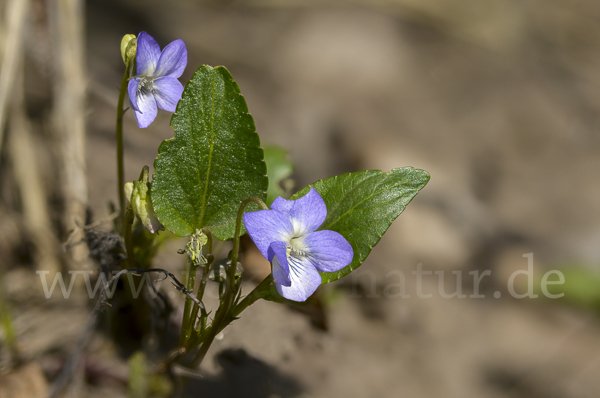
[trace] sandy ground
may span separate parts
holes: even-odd
[[[512,271],[527,269],[526,253],[533,253],[533,268],[540,274],[575,260],[592,268],[600,265],[599,180],[600,39],[600,4],[590,0],[569,1],[383,0],[373,3],[248,1],[200,4],[192,0],[119,2],[113,0],[87,2],[88,60],[90,81],[88,155],[91,205],[99,219],[108,213],[106,202],[116,199],[114,180],[113,116],[122,66],[117,47],[123,34],[146,30],[163,46],[180,37],[188,46],[189,60],[184,82],[200,64],[225,65],[236,79],[254,117],[262,141],[287,147],[296,166],[296,188],[319,179],[349,171],[412,166],[430,171],[431,181],[393,225],[358,272],[322,289],[328,330],[315,328],[308,312],[266,302],[255,303],[214,345],[204,366],[202,379],[187,381],[188,396],[253,397],[529,397],[599,397],[600,389],[600,324],[594,313],[553,300],[511,298],[506,287]],[[38,283],[37,276],[14,267],[5,277],[22,343],[50,378],[82,329],[89,310],[84,301],[44,300],[39,290],[22,287]],[[139,130],[131,113],[125,114],[127,180],[136,179],[142,166],[153,162],[159,142],[172,136],[168,113],[163,111],[148,130]],[[128,368],[107,339],[96,336],[87,356],[91,364],[124,376]],[[465,295],[473,295],[472,271],[491,271],[479,288],[484,298],[446,298],[438,290],[440,274],[447,293],[456,290],[457,276]],[[122,380],[80,386],[80,396],[125,396]],[[433,296],[419,299],[415,274],[420,263],[423,270],[439,272],[424,277],[423,291]],[[181,271],[181,257],[163,253],[159,266]],[[251,250],[246,261],[256,267],[265,266]],[[183,243],[170,242],[171,253]],[[408,297],[400,297],[399,283]]]

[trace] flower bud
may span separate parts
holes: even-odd
[[[128,201],[131,202],[132,198],[133,191],[134,187],[133,182],[127,182],[124,187],[125,195]]]
[[[123,61],[126,65],[135,57],[137,49],[137,40],[135,35],[131,34],[126,34],[128,35],[123,36],[121,43],[121,53]]]
[[[143,167],[139,180],[127,183],[124,188],[126,196],[131,204],[132,209],[134,213],[140,220],[146,229],[152,233],[154,233],[160,230],[164,230],[164,226],[160,222],[156,216],[153,209],[151,197],[151,193],[149,179],[149,169],[147,165]]]

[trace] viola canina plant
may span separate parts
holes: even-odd
[[[188,243],[178,252],[187,256],[187,266],[182,283],[175,279],[174,287],[185,295],[180,338],[175,350],[157,369],[169,370],[173,364],[195,367],[201,363],[216,336],[248,307],[260,299],[287,304],[306,301],[319,292],[319,286],[342,278],[360,266],[392,223],[429,180],[428,172],[410,167],[397,168],[390,171],[366,170],[325,178],[306,186],[291,196],[286,193],[293,167],[282,148],[262,147],[253,119],[238,86],[226,68],[201,65],[184,87],[179,81],[187,65],[187,50],[182,40],[174,40],[161,51],[158,43],[146,32],[136,35],[126,35],[120,45],[125,67],[117,109],[116,131],[119,204],[120,213],[114,228],[122,235],[126,252],[119,272],[167,272],[160,268],[149,268],[160,239],[169,236],[185,237]],[[159,146],[152,176],[148,166],[144,167],[138,181],[124,183],[123,138],[124,100],[126,93],[140,129],[147,127],[155,120],[158,108],[172,112],[171,125],[175,134]],[[248,293],[242,293],[244,257],[240,250],[240,237],[247,232],[262,255],[271,263],[271,274]],[[204,294],[209,283],[218,284],[219,302],[217,308],[205,308]],[[214,244],[216,240],[233,242],[230,252],[223,244]]]

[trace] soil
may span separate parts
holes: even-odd
[[[187,43],[189,61],[181,81],[187,81],[199,64],[226,65],[241,88],[263,143],[286,147],[295,166],[293,178],[297,189],[321,178],[352,171],[411,166],[429,171],[432,180],[394,223],[357,272],[321,289],[319,307],[292,307],[259,300],[216,340],[199,373],[185,376],[185,397],[324,397],[595,398],[600,396],[600,324],[596,310],[572,304],[569,299],[517,298],[507,290],[514,271],[528,270],[528,252],[537,280],[548,270],[563,270],[574,262],[594,273],[600,264],[600,228],[598,204],[600,159],[600,3],[590,0],[569,1],[385,0],[372,3],[357,1],[240,1],[218,2],[138,0],[94,0],[86,2],[87,58],[89,85],[87,150],[90,205],[96,220],[109,215],[108,201],[116,202],[115,176],[114,115],[122,69],[119,46],[122,35],[146,30],[163,46],[180,37]],[[85,298],[44,300],[38,277],[30,265],[6,264],[3,283],[23,351],[38,364],[51,384],[85,326],[92,304]],[[107,333],[97,332],[84,355],[86,382],[80,382],[73,397],[126,397],[127,359],[122,346],[149,347],[142,331],[138,341],[114,344]],[[126,181],[136,179],[143,165],[152,165],[160,142],[173,136],[168,113],[163,111],[147,130],[138,129],[131,111],[125,114]],[[182,275],[184,260],[175,253],[186,241],[170,240],[154,264]],[[245,259],[247,268],[264,272],[268,265],[250,244]],[[172,319],[181,313],[182,297],[166,282],[161,288],[174,304]],[[524,273],[515,279],[518,293],[526,290]],[[473,273],[491,272],[475,287]],[[216,292],[211,286],[208,305],[214,305]],[[247,293],[255,283],[248,279],[243,286]],[[458,290],[466,297],[445,297]],[[418,269],[428,272],[419,282]]]

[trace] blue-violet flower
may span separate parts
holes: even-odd
[[[244,226],[260,251],[272,264],[272,272],[277,290],[283,297],[295,301],[305,301],[321,285],[321,277],[318,271],[333,272],[342,269],[352,261],[353,249],[346,239],[339,233],[328,230],[316,231],[326,219],[327,211],[325,203],[317,191],[313,187],[306,195],[296,200],[286,200],[280,197],[273,202],[271,210],[263,210],[244,214]]]
[[[130,79],[128,86],[128,90],[131,108],[135,111],[135,115],[140,128],[146,128],[153,122],[157,114],[157,107],[170,112],[175,112],[177,103],[182,98],[183,86],[178,80],[187,65],[187,50],[183,40],[176,40],[167,45],[161,53],[160,47],[156,41],[144,31],[138,35],[136,56],[137,68],[137,75]]]

